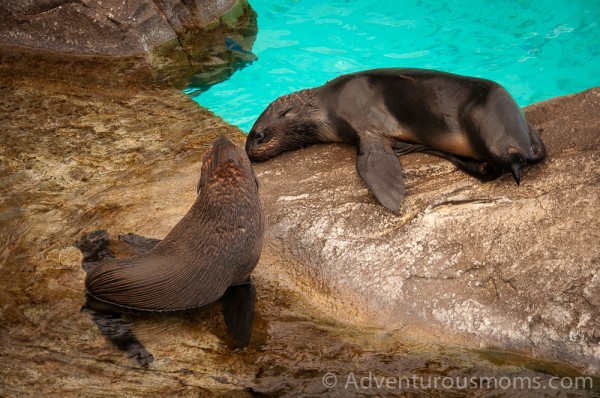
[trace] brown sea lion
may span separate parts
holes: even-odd
[[[355,144],[357,148],[357,172],[382,205],[393,211],[397,210],[404,195],[402,172],[397,156],[414,152],[422,152],[443,157],[470,174],[482,180],[492,180],[507,172],[511,172],[518,185],[520,181],[520,170],[523,166],[541,161],[546,155],[546,149],[537,131],[528,123],[522,110],[503,87],[493,81],[424,69],[389,68],[364,71],[341,76],[317,88],[302,90],[279,98],[269,105],[256,121],[247,138],[246,151],[252,161],[267,160],[283,152],[323,142],[343,142]]]
[[[84,254],[84,269],[88,270],[85,284],[88,299],[86,309],[90,310],[102,333],[145,365],[151,362],[151,357],[120,318],[119,312],[173,312],[199,308],[222,298],[223,311],[227,325],[236,342],[236,349],[248,345],[254,305],[255,292],[249,278],[261,255],[264,219],[258,191],[258,183],[248,158],[242,149],[224,137],[219,137],[204,157],[200,179],[197,188],[198,196],[192,207],[162,241],[130,235],[121,238],[141,253],[124,259],[113,259],[106,233],[95,233],[86,236],[76,244]]]

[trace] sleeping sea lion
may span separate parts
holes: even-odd
[[[242,149],[224,137],[219,137],[204,157],[200,179],[197,188],[198,196],[192,207],[162,241],[127,234],[122,239],[141,253],[124,259],[114,259],[105,233],[94,233],[86,236],[76,244],[84,254],[84,268],[87,272],[85,283],[87,296],[86,309],[90,310],[101,332],[145,366],[152,361],[152,356],[148,353],[119,316],[120,312],[175,312],[198,308],[221,299],[226,323],[236,342],[236,348],[243,348],[248,344],[253,313],[255,292],[249,278],[261,255],[264,219],[258,191],[258,183],[248,158]]]
[[[511,171],[516,182],[520,183],[520,170],[523,166],[541,161],[546,155],[546,149],[537,131],[528,123],[522,110],[503,87],[493,81],[424,69],[389,68],[370,70],[343,75],[317,88],[303,90],[283,96],[272,102],[258,118],[247,137],[246,152],[252,161],[265,161],[283,152],[323,142],[343,142],[356,144],[358,155],[356,165],[358,173],[381,204],[393,211],[397,210],[404,195],[402,172],[397,156],[414,152],[423,152],[447,159],[466,172],[482,180],[491,180]]]

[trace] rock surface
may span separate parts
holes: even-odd
[[[53,0],[31,1],[10,0],[0,3],[0,59],[11,73],[46,74],[47,78],[70,81],[78,75],[86,81],[98,81],[105,85],[129,83],[168,83],[182,87],[196,74],[199,84],[210,84],[226,78],[239,68],[255,59],[251,49],[257,33],[256,15],[245,0],[211,0],[207,1],[157,0],[152,1],[134,0],[125,1],[117,0],[89,1]],[[236,51],[228,42],[238,44]]]
[[[333,144],[316,146],[286,154],[255,167],[261,186],[268,223],[265,251],[273,257],[266,266],[277,267],[316,306],[336,318],[355,325],[400,329],[404,335],[426,337],[433,341],[517,350],[534,356],[567,361],[597,375],[600,370],[600,87],[578,94],[546,101],[526,108],[526,114],[534,126],[541,128],[549,153],[546,162],[526,170],[519,188],[509,175],[489,183],[482,183],[458,170],[451,163],[426,155],[410,155],[402,158],[407,196],[396,215],[379,206],[355,172],[355,148]]]
[[[466,396],[465,392],[441,389],[349,390],[342,386],[345,375],[389,377],[524,377],[579,376],[581,369],[598,374],[599,241],[598,237],[599,89],[530,106],[527,115],[540,128],[551,152],[547,162],[526,172],[520,189],[507,178],[483,185],[438,159],[415,154],[404,158],[408,196],[398,215],[377,205],[354,171],[354,149],[330,144],[296,152],[256,166],[268,219],[267,237],[263,255],[254,275],[258,296],[252,341],[245,352],[231,352],[218,304],[182,317],[130,318],[139,337],[156,359],[149,370],[139,368],[102,337],[88,315],[79,312],[84,302],[82,256],[73,245],[82,233],[105,227],[114,236],[131,232],[162,239],[193,204],[201,157],[214,138],[222,133],[242,144],[245,136],[175,90],[148,88],[156,82],[177,85],[195,75],[198,86],[218,81],[253,59],[249,53],[256,33],[256,16],[244,0],[181,0],[127,1],[11,0],[0,3],[0,330],[0,396],[202,396],[359,395]],[[336,388],[322,384],[328,371],[341,381]],[[481,387],[468,392],[473,395],[505,391]],[[579,367],[537,359],[530,356],[571,362]],[[546,396],[542,390],[528,395]]]
[[[50,50],[63,53],[114,56],[129,56],[141,53],[176,38],[184,33],[186,28],[200,27],[210,22],[215,22],[239,2],[235,0],[219,0],[203,1],[204,6],[199,8],[199,1],[186,2],[182,1],[150,1],[132,0],[128,1],[112,0],[89,1],[51,0],[24,1],[8,0],[0,4],[0,14],[4,28],[0,32],[0,42],[45,50]]]
[[[82,256],[73,244],[83,233],[105,227],[113,236],[130,232],[158,238],[164,237],[193,204],[202,155],[216,136],[223,133],[243,144],[244,134],[203,109],[180,92],[125,86],[114,88],[0,73],[0,221],[0,395],[5,396],[203,396],[398,396],[455,397],[503,394],[504,390],[481,387],[467,392],[442,389],[344,389],[343,379],[351,372],[358,378],[372,374],[378,377],[538,377],[546,383],[551,375],[580,376],[580,371],[561,362],[549,362],[512,352],[489,349],[471,349],[472,344],[450,344],[451,337],[461,333],[445,333],[432,343],[422,336],[411,335],[394,320],[383,320],[368,315],[382,313],[376,288],[371,297],[359,299],[364,291],[359,282],[356,295],[349,289],[340,289],[336,265],[325,260],[319,268],[311,258],[302,266],[314,225],[326,225],[327,211],[314,220],[304,216],[294,231],[307,230],[307,240],[297,243],[278,239],[290,227],[277,221],[292,214],[294,202],[328,186],[305,174],[296,181],[295,191],[281,192],[274,178],[291,178],[277,163],[258,165],[271,233],[254,277],[258,295],[255,323],[249,348],[243,352],[231,351],[218,305],[182,317],[130,318],[141,341],[156,358],[149,370],[140,368],[101,336],[88,315],[79,311],[84,302]],[[318,147],[287,155],[299,160],[296,167],[305,165],[307,152],[322,165],[323,150],[343,154],[341,163],[319,172],[331,185],[334,170],[344,171],[339,178],[349,178],[346,190],[365,206],[364,230],[377,218],[399,218],[381,211],[355,176],[349,147]],[[481,190],[496,186],[505,195],[516,195],[545,174],[546,164],[526,174],[519,190],[504,180],[481,186],[437,159],[415,156],[407,170],[410,186],[417,183],[419,170],[444,170],[454,180]],[[539,119],[560,121],[563,107],[574,114],[585,108],[593,98],[588,93],[541,105]],[[340,380],[336,388],[324,386],[322,379],[330,371]],[[576,133],[574,143],[595,149],[594,135],[585,140]],[[332,204],[330,208],[344,224],[348,215]],[[336,193],[323,199],[319,207],[336,200]],[[546,396],[543,390],[528,392],[528,396]],[[570,396],[590,396],[585,392],[569,391]],[[591,114],[584,118],[592,123],[597,115]],[[557,145],[572,145],[559,138]],[[381,274],[391,267],[385,263]],[[323,230],[324,239],[332,233]]]

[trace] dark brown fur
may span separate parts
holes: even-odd
[[[257,182],[248,159],[243,150],[222,136],[213,145],[204,158],[196,201],[189,211],[162,241],[149,251],[133,257],[105,261],[91,266],[85,282],[87,292],[93,299],[121,308],[139,311],[177,311],[200,307],[219,299],[228,287],[246,282],[260,257],[263,233],[263,218]]]
[[[382,204],[393,211],[397,210],[404,195],[402,171],[396,156],[414,152],[423,152],[448,159],[461,169],[482,180],[491,180],[509,171],[520,183],[520,170],[523,166],[541,161],[546,157],[545,147],[538,133],[527,121],[522,111],[507,91],[498,84],[488,80],[423,69],[390,68],[363,71],[341,76],[317,88],[304,90],[281,97],[275,101],[259,116],[247,138],[246,150],[251,160],[264,161],[284,152],[323,142],[345,142],[357,145],[357,169],[362,179]]]

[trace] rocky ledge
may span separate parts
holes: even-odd
[[[177,91],[132,87],[109,88],[0,74],[0,124],[5,128],[0,147],[0,338],[2,393],[8,396],[154,395],[233,396],[320,394],[347,396],[347,390],[333,391],[322,384],[326,372],[367,374],[374,370],[379,376],[521,376],[578,375],[580,370],[598,374],[598,222],[598,89],[533,105],[526,110],[533,123],[542,129],[550,150],[548,161],[525,172],[520,188],[508,177],[482,185],[444,161],[421,154],[403,158],[408,196],[397,215],[377,205],[354,171],[354,148],[336,145],[316,146],[255,165],[267,216],[267,234],[263,254],[254,274],[258,295],[256,317],[250,347],[242,353],[231,351],[218,305],[183,318],[131,319],[136,333],[156,359],[148,371],[140,368],[102,337],[89,317],[79,311],[84,302],[82,256],[73,245],[82,233],[104,228],[113,236],[130,232],[162,239],[193,204],[201,157],[217,134],[225,134],[242,144],[245,136]],[[578,370],[561,362],[547,362],[544,358],[572,362]]]
[[[250,348],[232,353],[217,305],[181,318],[133,319],[136,333],[157,359],[148,370],[139,368],[102,337],[88,315],[79,312],[84,300],[81,254],[72,244],[85,232],[105,227],[112,236],[131,232],[162,239],[193,204],[201,157],[216,135],[225,134],[242,144],[243,134],[175,90],[154,88],[160,82],[174,84],[202,71],[198,82],[210,84],[236,69],[236,53],[247,54],[257,23],[246,1],[129,1],[9,0],[0,6],[0,147],[0,396],[160,395],[210,396],[347,395],[347,390],[332,391],[321,383],[326,372],[390,375],[466,376],[577,375],[582,370],[599,376],[600,232],[598,217],[600,190],[600,88],[530,106],[525,111],[535,126],[541,128],[550,153],[547,162],[525,171],[520,188],[509,177],[482,184],[435,157],[415,154],[402,158],[408,196],[396,215],[379,206],[354,171],[354,148],[337,145],[316,146],[255,165],[267,216],[267,234],[262,258],[254,274],[258,295],[256,316]]]
[[[51,80],[69,82],[79,80],[91,84],[120,87],[124,84],[166,84],[182,88],[191,81],[200,87],[224,80],[236,70],[257,59],[251,51],[257,33],[256,14],[246,0],[211,0],[205,1],[157,0],[150,1],[136,0],[123,1],[119,0],[90,1],[54,0],[29,1],[9,0],[0,3],[0,72],[17,76],[38,76]]]
[[[256,166],[268,221],[265,258],[258,268],[274,267],[318,308],[345,322],[401,330],[404,335],[426,337],[432,341],[516,350],[535,356],[567,361],[598,375],[600,370],[600,163],[600,87],[577,94],[550,100],[526,107],[527,117],[541,132],[550,154],[545,162],[526,171],[519,187],[510,175],[489,183],[482,183],[458,170],[450,163],[428,155],[412,155],[401,158],[408,195],[396,215],[379,206],[355,172],[355,148],[339,145],[321,145],[290,153]]]

